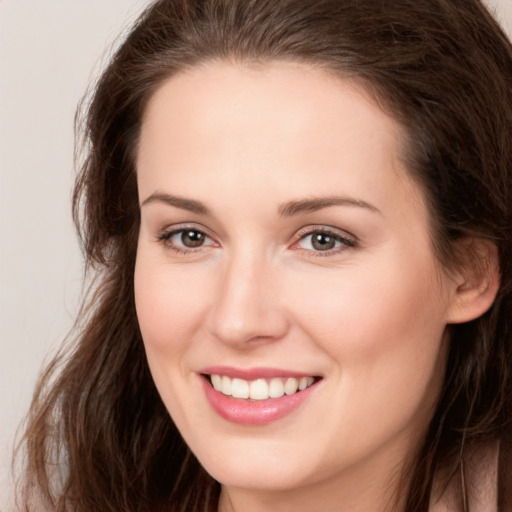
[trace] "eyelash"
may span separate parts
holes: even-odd
[[[334,239],[335,243],[342,244],[340,246],[325,250],[301,249],[314,257],[325,257],[334,255],[357,246],[358,242],[356,238],[352,236],[345,236],[329,228],[321,226],[305,228],[298,233],[298,240],[293,243],[291,247],[293,248],[299,245],[303,241],[316,234],[325,235]],[[192,248],[177,245],[169,242],[176,235],[183,234],[187,231],[197,233],[205,237],[205,239],[212,240],[204,231],[193,226],[185,226],[163,232],[156,238],[164,247],[173,251],[178,254],[185,254],[196,253],[213,244],[203,245]]]
[[[185,254],[196,253],[209,246],[211,244],[205,245],[200,245],[194,248],[191,248],[183,246],[179,246],[175,244],[168,242],[175,236],[181,234],[183,235],[186,232],[194,232],[199,234],[203,236],[207,239],[212,240],[212,238],[207,235],[204,230],[198,228],[194,226],[183,226],[170,230],[172,231],[165,231],[160,234],[157,239],[165,248],[173,251],[178,254]]]
[[[298,245],[299,243],[316,234],[325,235],[334,239],[334,241],[341,244],[341,246],[335,247],[324,251],[311,249],[302,249],[314,257],[326,257],[338,254],[350,248],[355,248],[358,244],[356,237],[341,234],[341,233],[330,228],[321,226],[316,226],[314,227],[305,228],[298,233],[299,239],[291,246],[293,247]]]

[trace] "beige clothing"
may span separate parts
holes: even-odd
[[[512,455],[507,442],[503,440],[501,448],[499,443],[483,446],[471,451],[470,455],[465,458],[465,470],[454,477],[444,492],[439,493],[439,483],[437,493],[440,497],[433,497],[429,512],[512,512],[512,476],[511,472]],[[466,491],[466,495],[464,498],[463,485],[463,478]]]

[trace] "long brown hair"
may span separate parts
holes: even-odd
[[[403,124],[408,135],[406,160],[410,171],[425,190],[434,227],[432,236],[439,259],[448,266],[456,263],[453,240],[469,234],[494,241],[499,251],[501,286],[493,307],[480,319],[451,328],[451,342],[443,391],[423,444],[418,449],[407,480],[406,512],[427,512],[435,473],[442,467],[450,474],[460,469],[466,445],[500,439],[503,447],[510,442],[512,402],[512,50],[508,39],[478,0],[160,0],[151,5],[140,17],[97,83],[91,101],[86,105],[79,145],[85,151],[74,193],[74,213],[89,274],[95,276],[95,285],[84,305],[73,341],[47,368],[37,387],[24,440],[26,463],[22,502],[31,511],[30,494],[52,511],[216,511],[220,487],[201,467],[181,438],[158,395],[148,369],[134,306],[133,278],[139,222],[135,161],[142,116],[149,98],[164,80],[181,70],[209,60],[252,61],[297,61],[324,68],[362,83],[388,113]]]

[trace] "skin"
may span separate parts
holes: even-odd
[[[300,64],[237,65],[215,62],[183,72],[167,80],[151,98],[145,114],[137,158],[141,221],[135,277],[137,314],[152,375],[167,408],[185,440],[209,473],[223,485],[219,511],[366,511],[400,510],[400,483],[405,463],[412,457],[430,419],[443,378],[447,341],[446,324],[468,320],[485,307],[471,307],[461,279],[447,272],[434,255],[429,217],[421,188],[409,177],[401,159],[404,135],[398,123],[384,113],[358,85]],[[246,369],[269,366],[323,377],[303,404],[286,417],[265,425],[240,425],[222,419],[207,402],[198,371],[214,364]],[[345,202],[292,213],[282,205],[335,195]],[[308,233],[326,230],[341,238],[329,252],[316,249]],[[179,228],[205,233],[203,246],[185,248]],[[164,193],[190,201],[172,205],[161,200]],[[206,211],[192,210],[190,200],[200,202]]]

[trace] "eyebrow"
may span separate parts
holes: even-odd
[[[159,192],[155,192],[145,199],[141,204],[141,208],[152,203],[163,203],[178,208],[202,215],[210,215],[210,211],[202,202],[168,194]]]
[[[349,197],[341,196],[328,196],[330,197],[310,198],[291,201],[283,204],[278,208],[278,212],[281,217],[289,217],[303,213],[315,211],[334,206],[346,206],[363,208],[375,213],[381,214],[380,210],[376,207],[364,201]],[[202,215],[210,215],[211,213],[204,203],[196,200],[181,197],[159,192],[154,192],[141,203],[141,207],[153,203],[161,203]]]
[[[341,196],[329,196],[327,197],[313,198],[287,202],[279,207],[279,215],[283,217],[290,217],[302,213],[315,211],[333,206],[346,206],[362,208],[378,214],[382,215],[381,211],[376,207],[364,201],[349,197]]]

